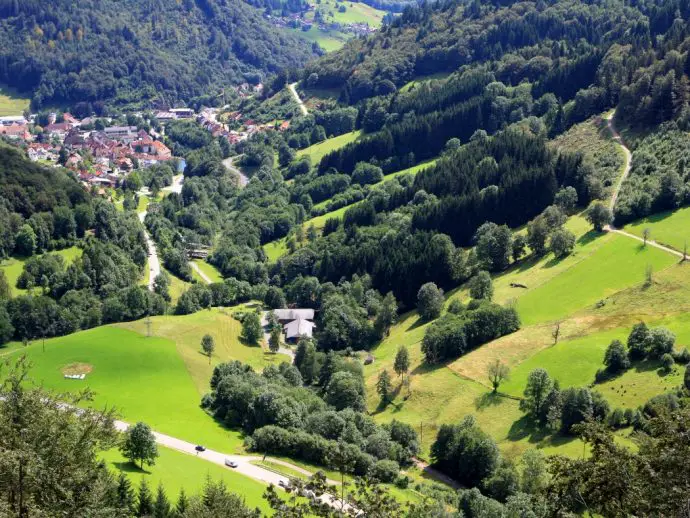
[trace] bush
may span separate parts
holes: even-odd
[[[395,461],[389,460],[378,460],[372,467],[369,472],[369,476],[383,483],[390,483],[396,480],[399,470],[399,466]]]
[[[675,362],[671,354],[667,353],[664,353],[661,359],[662,367],[662,368],[665,373],[670,373],[673,369]]]
[[[673,357],[676,363],[684,365],[690,363],[690,351],[686,348],[681,349],[683,350],[673,352]]]
[[[622,372],[626,370],[630,367],[630,362],[627,351],[623,343],[618,340],[613,340],[607,348],[605,353],[604,362],[608,372],[613,374]]]

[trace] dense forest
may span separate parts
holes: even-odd
[[[90,195],[66,170],[43,167],[28,161],[19,150],[2,144],[0,148],[0,257],[4,259],[11,255],[24,259],[22,272],[14,286],[10,286],[3,272],[0,276],[0,344],[12,339],[25,340],[61,335],[107,323],[139,318],[148,314],[160,314],[166,312],[166,303],[161,295],[150,292],[138,283],[147,260],[147,254],[143,230],[134,212],[118,212],[110,201]],[[80,252],[70,265],[53,251],[76,247]],[[12,297],[14,288],[25,290]]]
[[[0,6],[0,81],[31,95],[34,106],[90,102],[98,110],[103,101],[112,104],[140,105],[155,100],[165,103],[184,101],[220,90],[223,86],[244,82],[257,83],[281,69],[299,66],[313,55],[312,46],[296,36],[276,30],[263,20],[260,12],[246,3],[226,0],[183,1],[159,0],[147,2],[103,0],[91,0],[77,4],[67,0],[53,2],[2,0]]]

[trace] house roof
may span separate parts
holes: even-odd
[[[313,320],[315,313],[314,309],[277,309],[273,311],[279,320],[296,320],[300,318],[307,320]]]
[[[311,337],[313,333],[314,323],[305,319],[299,318],[289,323],[284,326],[285,333],[287,339],[300,337],[301,336],[306,336]]]

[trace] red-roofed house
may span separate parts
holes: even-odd
[[[8,126],[0,126],[0,135],[3,135],[11,139],[19,139],[27,141],[31,140],[32,136],[28,130],[28,126],[25,124],[12,124]]]

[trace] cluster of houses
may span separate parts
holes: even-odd
[[[218,122],[217,117],[219,110],[215,108],[205,108],[197,117],[197,122],[215,137],[223,137],[227,139],[230,144],[236,144],[248,139],[253,134],[276,129],[283,131],[287,130],[290,125],[290,121],[284,121],[276,128],[276,125],[272,123],[260,124],[250,119],[241,122],[243,117],[242,113],[236,111],[228,113],[226,117],[229,123],[242,124],[244,129],[240,130],[230,129],[229,124]]]
[[[32,122],[22,117],[0,117],[0,134],[12,140],[21,140],[27,144],[27,155],[33,161],[39,161],[57,163],[62,148],[68,153],[64,166],[75,171],[86,184],[102,187],[114,187],[130,172],[137,167],[143,168],[171,160],[172,151],[159,139],[160,135],[153,131],[149,133],[134,126],[110,126],[100,130],[86,129],[94,127],[95,119],[89,118],[79,120],[70,114],[65,112],[58,123],[54,114],[49,117],[48,122],[43,128],[43,137],[38,142],[29,130]],[[194,115],[193,110],[179,109],[172,112],[178,112],[180,118]],[[85,161],[85,156],[90,156],[88,167]]]
[[[354,23],[344,24],[333,21],[329,22],[319,21],[312,22],[305,19],[304,16],[309,11],[314,10],[314,6],[310,6],[306,11],[299,13],[292,13],[286,16],[279,16],[265,15],[266,19],[270,21],[275,27],[299,29],[306,32],[310,30],[316,22],[319,30],[325,33],[333,31],[337,31],[354,34],[356,36],[362,36],[370,34],[376,31],[377,29],[368,25],[367,23]]]

